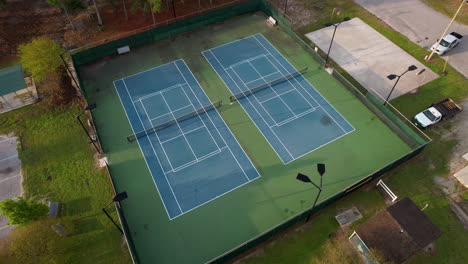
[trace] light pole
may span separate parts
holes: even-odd
[[[114,197],[112,201],[102,208],[102,210],[110,220],[115,226],[122,234],[124,233],[123,231],[111,217],[108,213],[107,214],[106,207],[107,207],[114,202],[119,202],[127,198],[128,198],[128,196],[126,192],[121,192]]]
[[[418,68],[414,65],[410,65],[407,70],[400,75],[391,74],[386,77],[390,80],[394,80],[393,79],[397,78],[397,79],[391,90],[386,99],[384,103],[384,107],[386,105],[392,93],[398,82],[401,77],[409,71],[413,71],[417,69]]]
[[[80,118],[80,117],[85,111],[94,109],[96,108],[96,104],[92,104],[90,105],[89,105],[78,115],[76,117],[81,126],[84,130],[89,139],[95,148],[96,150],[99,154],[101,153],[99,149],[96,145],[95,142],[89,134],[88,130],[82,122]]]
[[[79,87],[78,83],[71,72],[68,66],[68,65],[63,57],[63,53],[64,54],[71,50],[78,48],[78,46],[74,45],[66,48],[64,52],[60,54],[60,57],[65,66],[67,71],[73,80],[75,84],[77,89],[79,89]]]
[[[307,216],[306,222],[308,222],[311,216],[313,209],[314,209],[320,195],[322,191],[322,177],[325,172],[325,164],[318,163],[317,166],[317,170],[320,176],[320,184],[318,185],[313,182],[312,181],[309,177],[303,174],[299,173],[297,174],[296,179],[303,182],[308,183],[310,182],[313,186],[317,188],[319,191],[317,195],[313,204],[312,208],[310,209],[311,213],[309,213],[308,218]]]
[[[337,28],[341,23],[345,21],[349,21],[351,19],[348,17],[344,17],[342,21],[337,24],[329,23],[325,24],[326,27],[333,26],[334,26],[334,30],[332,38],[330,44],[327,54],[325,63],[324,67],[326,68],[328,67],[328,63],[330,51],[333,43],[334,38]]]

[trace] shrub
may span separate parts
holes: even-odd
[[[64,51],[56,41],[46,38],[36,38],[31,42],[27,44],[23,44],[18,47],[18,51],[20,59],[22,65],[24,70],[30,73],[35,80],[39,83],[45,79],[51,72],[55,72],[62,63],[59,55]]]
[[[19,198],[15,200],[11,199],[7,199],[0,202],[0,215],[7,217],[9,221],[8,224],[11,225],[25,225],[34,221],[48,214],[48,206],[44,204],[30,199],[31,200],[24,199],[23,197],[19,197]]]

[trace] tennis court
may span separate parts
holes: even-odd
[[[114,81],[114,85],[122,103],[134,133],[129,139],[136,138],[170,219],[174,218],[208,202],[249,182],[259,177],[259,174],[236,140],[216,109],[216,105],[212,104],[183,60],[177,60],[161,66]]]
[[[220,77],[233,95],[230,100],[238,100],[253,121],[285,165],[313,151],[354,131],[354,129],[318,92],[300,73],[308,69],[296,70],[261,34],[257,34],[204,51],[203,54]]]
[[[120,202],[122,220],[133,252],[140,263],[221,263],[294,224],[304,220],[313,205],[318,192],[313,186],[296,180],[296,175],[301,172],[317,183],[316,163],[326,164],[327,171],[323,178],[323,189],[314,209],[322,208],[359,187],[369,176],[388,168],[420,146],[412,136],[399,128],[391,115],[380,111],[380,103],[372,101],[326,72],[310,51],[300,44],[295,37],[279,27],[273,27],[266,22],[268,16],[261,12],[243,13],[247,7],[255,8],[260,1],[253,0],[220,12],[195,18],[200,23],[214,22],[197,28],[193,22],[182,24],[163,34],[158,29],[86,50],[73,56],[88,104],[97,104],[92,114],[116,193],[127,192],[128,198]],[[204,55],[210,49],[225,66],[213,68]],[[286,107],[272,107],[268,102],[279,104],[284,102],[296,115],[277,115],[272,110],[290,110]],[[103,54],[116,53],[116,48],[130,44],[131,53],[102,58]],[[335,229],[336,220],[332,219],[319,227],[323,234]],[[216,71],[250,59],[249,64],[242,63],[222,75]],[[286,155],[274,133],[286,144],[293,157]],[[252,35],[268,47],[268,52],[256,45]],[[292,91],[278,97],[269,88],[282,92]],[[322,239],[318,234],[310,238],[311,244]],[[242,91],[232,89],[251,81]],[[229,73],[234,79],[238,73],[242,79],[229,80]],[[222,54],[222,47],[232,47]]]

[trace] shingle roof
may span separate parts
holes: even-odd
[[[413,240],[420,248],[424,248],[440,236],[442,233],[430,220],[409,198],[405,198],[386,209],[392,216],[400,225],[410,236]]]
[[[404,198],[383,211],[380,212],[356,229],[356,231],[367,246],[372,250],[381,252],[386,258],[397,264],[402,263],[438,238],[442,233],[418,207],[408,198]]]

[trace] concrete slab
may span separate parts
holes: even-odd
[[[343,23],[338,27],[330,53],[330,57],[336,62],[368,90],[373,91],[382,97],[387,98],[396,80],[389,80],[386,76],[393,74],[401,75],[410,65],[415,65],[419,68],[415,71],[406,73],[400,80],[391,96],[390,100],[406,93],[410,92],[427,83],[439,77],[433,72],[403,50],[358,18],[354,18],[351,20]],[[333,34],[334,27],[329,27],[305,34],[310,40],[322,50],[327,51]],[[421,70],[425,70],[420,75]]]
[[[352,223],[362,218],[362,216],[361,214],[356,207],[354,207],[342,213],[335,216],[336,220],[339,222],[340,226],[344,226]]]
[[[467,161],[468,161],[468,153],[465,154],[461,157]]]
[[[15,137],[10,138],[5,136],[0,136],[0,200],[8,199],[17,197],[22,195],[22,187],[21,183],[22,179],[21,172],[21,163],[18,157],[17,146],[17,138]],[[6,217],[0,217],[0,240],[6,238],[10,232],[14,229],[14,226],[8,226]]]
[[[458,181],[466,187],[468,188],[468,166],[465,167],[454,174],[454,177],[457,178]]]
[[[451,19],[431,8],[419,0],[353,0],[357,3],[381,19],[394,29],[410,39],[413,42],[428,50],[440,37],[449,23]],[[448,63],[461,73],[468,78],[468,42],[465,38],[457,47],[442,57],[448,58]],[[464,25],[460,23],[454,22],[448,32],[455,31],[463,35],[467,38],[468,32],[468,26]],[[466,7],[460,12],[466,12]]]

